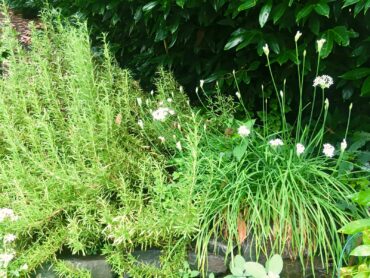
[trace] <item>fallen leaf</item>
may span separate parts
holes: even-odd
[[[247,228],[245,221],[239,217],[237,223],[237,227],[239,239],[239,242],[240,244],[243,243],[246,238]]]

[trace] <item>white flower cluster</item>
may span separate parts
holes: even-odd
[[[316,87],[318,86],[322,88],[322,89],[326,89],[333,85],[333,81],[332,77],[331,77],[327,75],[321,75],[323,76],[318,76],[314,79],[313,86]]]
[[[296,145],[296,152],[298,156],[304,153],[305,149],[305,146],[303,144],[299,143],[297,144]]]
[[[6,268],[10,262],[15,256],[15,254],[13,253],[4,253],[0,254],[0,268]]]
[[[334,156],[335,152],[335,148],[331,144],[327,143],[323,145],[323,154],[327,157],[332,158]]]
[[[160,121],[164,121],[167,117],[169,115],[173,115],[175,114],[174,110],[171,109],[166,107],[161,107],[156,110],[152,112],[152,116],[154,120]]]
[[[274,139],[273,139],[269,141],[269,144],[273,147],[283,146],[284,144],[282,140],[278,138]]]
[[[3,243],[11,243],[16,240],[16,235],[12,234],[6,234],[4,237],[3,241],[5,242]]]
[[[249,136],[251,132],[249,128],[247,126],[243,125],[238,128],[238,133],[241,137],[245,137]]]
[[[12,221],[14,221],[18,220],[19,217],[15,214],[13,210],[8,208],[0,208],[0,223],[8,219]]]

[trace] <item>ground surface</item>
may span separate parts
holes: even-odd
[[[32,20],[23,18],[22,15],[10,10],[9,13],[11,21],[12,24],[15,30],[17,31],[20,42],[26,46],[30,44],[31,42],[29,25],[31,21],[33,21],[36,27],[40,27],[41,23],[36,19],[37,20]],[[5,18],[5,17],[1,12],[0,14],[0,27],[3,22],[4,22]]]

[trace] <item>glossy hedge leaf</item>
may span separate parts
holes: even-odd
[[[329,31],[333,38],[335,42],[339,45],[348,46],[349,44],[349,33],[346,27],[344,26],[337,26],[335,27],[329,30]]]
[[[265,4],[261,9],[259,15],[259,23],[261,27],[262,28],[263,28],[267,21],[269,17],[272,7],[272,5],[270,1],[269,3]]]
[[[249,9],[253,7],[257,4],[257,0],[247,0],[243,1],[243,5],[242,3],[238,8],[238,11],[241,11]]]
[[[357,3],[354,9],[354,15],[355,17],[363,10],[365,6],[365,2],[363,1],[358,3]]]
[[[368,77],[367,78],[362,85],[361,90],[361,96],[370,96],[370,76]]]
[[[296,18],[296,22],[297,22],[306,17],[311,13],[315,6],[315,5],[310,4],[305,6],[297,13]]]
[[[250,30],[252,31],[246,31],[243,35],[243,40],[238,46],[236,50],[238,51],[244,48],[254,42],[257,37],[257,36],[261,33],[255,30]]]
[[[148,4],[144,5],[142,9],[144,12],[148,12],[152,10],[152,9],[158,5],[158,2],[157,1],[154,1],[150,2]]]
[[[355,234],[359,232],[361,232],[370,228],[370,219],[363,219],[359,220],[353,221],[347,224],[338,231],[345,234]]]
[[[285,3],[281,3],[277,5],[273,8],[272,15],[273,22],[274,24],[282,17],[285,12],[287,8],[286,4]]]
[[[319,2],[321,3],[316,4],[314,8],[317,14],[324,16],[329,18],[330,8],[328,4],[324,2]]]
[[[368,76],[369,74],[370,76],[370,68],[361,67],[363,68],[361,68],[357,68],[349,71],[345,73],[340,76],[339,77],[343,78],[341,79],[352,80],[357,80]]]
[[[359,245],[361,246],[357,246],[350,254],[352,256],[370,256],[370,245]]]
[[[218,11],[226,2],[226,0],[214,0],[213,3],[213,7],[215,11]]]
[[[233,37],[227,42],[224,48],[224,50],[228,50],[240,44],[243,40],[243,36],[242,35],[238,35],[240,36]]]
[[[356,132],[353,136],[354,143],[352,144],[351,145],[348,150],[349,152],[353,152],[357,151],[366,145],[367,142],[370,142],[370,133],[361,131],[363,132]]]
[[[343,88],[342,92],[342,96],[343,100],[347,100],[351,98],[354,92],[354,88],[349,86],[348,86],[344,88]]]
[[[362,0],[345,0],[344,5],[341,7],[344,8],[351,5],[355,4],[361,1],[364,1]]]
[[[319,35],[320,29],[320,21],[318,17],[316,16],[311,18],[310,17],[309,23],[309,27],[312,33],[313,33],[317,36]]]
[[[182,8],[183,8],[186,0],[176,0],[176,4]]]

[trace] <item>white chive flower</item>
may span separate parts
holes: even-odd
[[[170,103],[174,102],[173,101],[173,99],[171,98],[167,98],[167,102]]]
[[[150,92],[151,96],[155,95],[154,94],[154,91],[152,89]]]
[[[345,151],[347,147],[347,143],[346,139],[343,139],[343,140],[340,145],[341,151],[344,152]]]
[[[15,241],[16,239],[16,235],[12,234],[6,234],[4,237],[3,241],[5,242],[3,243],[10,243]]]
[[[204,82],[204,80],[200,80],[200,87],[203,88]]]
[[[243,125],[238,128],[238,133],[241,137],[245,137],[249,136],[251,132],[249,128],[247,126]]]
[[[323,46],[326,41],[326,40],[322,38],[323,39],[317,40],[317,46],[318,52],[321,52]]]
[[[305,146],[303,144],[299,143],[297,144],[296,145],[296,152],[298,156],[302,154],[302,152],[303,154],[305,150]]]
[[[334,146],[330,145],[332,144],[327,143],[323,145],[323,154],[327,157],[328,157],[332,158],[334,155],[335,150]]]
[[[2,222],[7,219],[12,220],[10,221],[14,221],[18,220],[18,216],[16,215],[12,209],[6,208],[0,208],[0,222]]]
[[[333,81],[332,77],[331,77],[327,75],[321,75],[323,76],[318,76],[314,79],[313,86],[315,87],[319,86],[323,89],[329,88],[332,84],[333,86]]]
[[[139,118],[138,123],[139,126],[142,130],[144,128],[144,124],[142,120],[140,119]]]
[[[236,92],[235,94],[239,100],[240,98],[241,100],[241,94],[238,92]]]
[[[299,31],[298,30],[295,36],[295,42],[297,42],[301,36],[303,34]]]
[[[161,136],[158,137],[158,138],[161,142],[162,144],[165,143],[165,137]]]
[[[166,107],[161,107],[156,110],[152,112],[153,119],[159,121],[164,121],[167,117],[169,115],[173,115],[176,113],[173,110]]]
[[[279,92],[282,99],[284,96],[284,94],[282,90],[280,90],[280,92]]]
[[[281,146],[285,145],[284,144],[282,140],[278,138],[277,139],[273,139],[269,141],[269,144],[274,147]]]
[[[180,151],[182,151],[182,146],[180,141],[179,140],[176,144],[176,148]]]
[[[263,47],[263,51],[267,57],[269,54],[269,48],[267,42]]]
[[[14,257],[14,254],[6,253],[2,253],[4,254],[0,254],[0,266],[2,266],[6,268],[10,262]]]
[[[137,99],[137,102],[140,107],[142,106],[142,100],[139,96]]]

